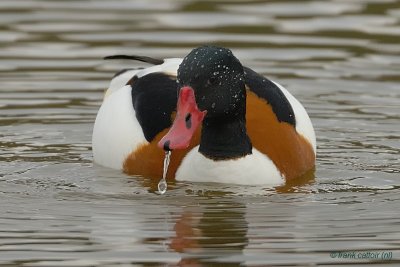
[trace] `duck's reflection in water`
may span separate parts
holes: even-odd
[[[247,232],[248,228],[248,224],[245,219],[245,215],[246,207],[236,202],[226,202],[219,204],[205,204],[185,208],[183,212],[176,222],[174,227],[175,235],[170,239],[169,248],[182,254],[181,261],[176,265],[181,266],[202,266],[217,263],[216,259],[226,258],[232,255],[236,256],[241,254],[248,243]],[[240,263],[234,263],[230,262],[228,266],[240,266]],[[218,261],[218,266],[223,266],[224,264]]]

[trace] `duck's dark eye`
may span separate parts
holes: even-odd
[[[208,83],[211,85],[215,85],[217,82],[217,77],[213,76],[209,78]]]

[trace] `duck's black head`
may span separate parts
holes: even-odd
[[[203,46],[194,49],[185,57],[179,67],[177,75],[177,79],[179,87],[179,96],[177,106],[177,114],[174,122],[168,134],[159,142],[159,146],[167,150],[174,149],[185,148],[189,145],[190,140],[198,126],[202,123],[203,120],[217,124],[221,121],[233,120],[239,117],[245,117],[246,101],[246,96],[243,67],[239,61],[230,50],[225,48],[212,46]]]
[[[199,109],[207,111],[207,118],[234,116],[243,111],[245,103],[245,90],[243,66],[230,50],[225,48],[213,46],[203,46],[194,49],[185,57],[179,67],[177,77],[180,87],[188,87],[193,89]]]

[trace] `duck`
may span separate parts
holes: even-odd
[[[278,185],[294,180],[315,169],[316,153],[316,139],[313,125],[304,107],[289,91],[279,84],[243,65],[230,49],[212,45],[204,45],[193,49],[183,58],[156,59],[152,57],[117,55],[106,59],[136,59],[153,65],[149,67],[138,69],[125,69],[114,75],[105,94],[94,124],[92,139],[92,146],[94,163],[107,167],[121,170],[128,175],[159,179],[162,173],[165,151],[172,151],[167,179],[174,179],[178,181],[226,183],[248,185]]]

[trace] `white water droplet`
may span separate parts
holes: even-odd
[[[167,189],[167,184],[165,179],[161,179],[159,183],[158,184],[158,190],[160,194],[162,194],[166,193]]]
[[[170,161],[171,151],[165,151],[165,155],[163,169],[163,175],[161,180],[159,181],[158,186],[158,190],[160,194],[164,194],[167,190],[167,186],[166,177]]]

